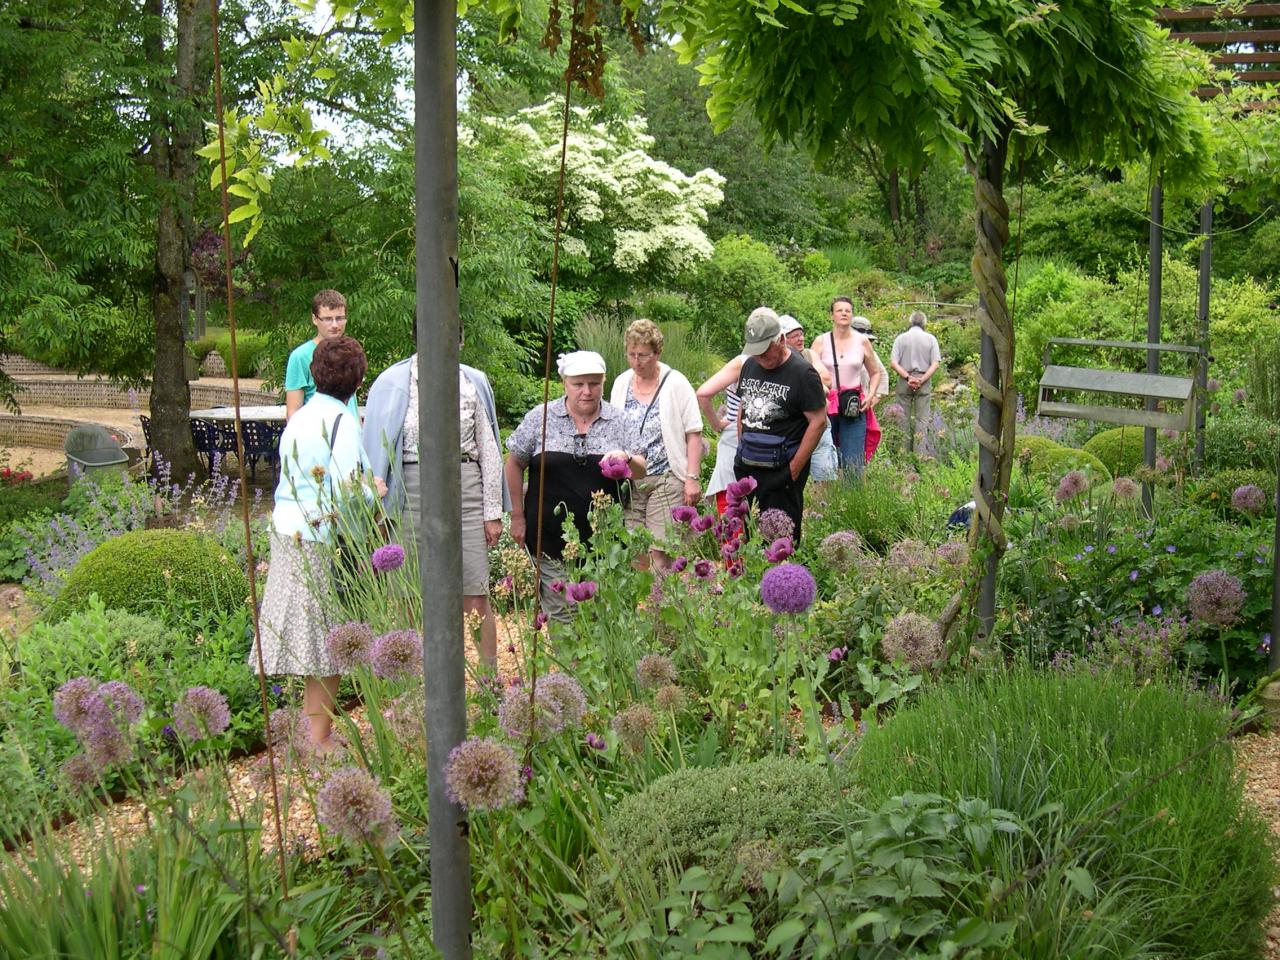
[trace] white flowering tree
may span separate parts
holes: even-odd
[[[713,254],[713,245],[705,232],[709,210],[722,203],[724,178],[709,168],[690,175],[649,155],[654,139],[646,133],[643,117],[594,123],[589,109],[573,108],[571,114],[566,157],[565,205],[561,260],[562,270],[594,287],[602,299],[617,296],[629,287],[672,279]],[[554,216],[561,147],[563,100],[551,100],[508,117],[471,116],[471,139],[462,149],[481,149],[493,138],[526,142],[524,181],[528,184],[529,199]]]

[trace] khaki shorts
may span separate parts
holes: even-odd
[[[624,513],[625,524],[629,530],[644,526],[660,544],[668,538],[668,530],[672,523],[671,509],[684,503],[683,496],[684,484],[670,471],[654,476],[648,476],[633,483],[630,502]]]

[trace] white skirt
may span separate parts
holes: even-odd
[[[715,467],[704,496],[711,497],[726,489],[729,484],[735,481],[734,462],[738,446],[738,426],[735,421],[726,425],[719,437],[717,448]]]

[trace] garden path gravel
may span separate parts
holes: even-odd
[[[1273,832],[1280,837],[1280,731],[1273,729],[1265,733],[1248,735],[1239,739],[1236,746],[1236,754],[1243,775],[1245,794],[1257,807],[1269,823]],[[1280,960],[1280,887],[1272,890],[1276,901],[1267,922],[1267,941],[1262,960]]]

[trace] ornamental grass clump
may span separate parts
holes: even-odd
[[[815,579],[804,564],[787,563],[767,569],[761,580],[760,589],[762,601],[775,614],[800,614],[808,610],[816,598],[817,588]]]
[[[448,757],[445,774],[449,799],[469,811],[493,811],[520,801],[524,795],[521,773],[514,751],[510,747],[491,738],[479,738],[473,737],[453,748]]]
[[[225,731],[230,723],[230,711],[227,699],[221,692],[207,686],[197,685],[187,689],[173,706],[173,728],[189,740],[197,740],[217,735]]]
[[[322,825],[353,843],[368,843],[383,847],[393,838],[398,829],[389,793],[381,788],[369,772],[359,767],[349,766],[334,771],[316,794],[316,816]]]
[[[374,640],[373,630],[367,624],[360,622],[349,622],[337,625],[330,629],[324,640],[325,650],[335,671],[342,673],[348,672],[359,666],[368,666]]]
[[[888,622],[881,643],[881,652],[887,661],[903,663],[913,670],[922,672],[932,667],[941,660],[944,652],[944,642],[937,624],[927,617],[916,613],[908,612],[897,616]]]

